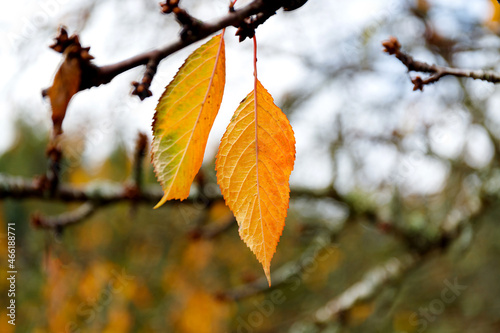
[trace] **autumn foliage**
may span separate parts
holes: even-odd
[[[289,200],[289,178],[295,161],[295,142],[293,131],[287,118],[274,103],[271,95],[257,79],[256,62],[256,43],[254,43],[255,85],[254,89],[240,104],[233,117],[221,142],[216,162],[217,178],[225,201],[234,214],[239,226],[240,237],[254,253],[264,269],[269,285],[271,285],[270,265],[285,223]],[[156,173],[165,193],[155,209],[171,199],[187,199],[191,184],[201,166],[209,133],[221,104],[225,83],[225,60],[224,33],[216,36],[193,52],[187,59],[161,97],[157,106],[153,126],[154,141],[152,146],[153,162]]]
[[[238,332],[433,332],[464,331],[499,332],[498,248],[500,205],[500,118],[498,112],[500,6],[497,0],[444,2],[413,0],[402,3],[374,2],[367,7],[360,2],[309,1],[309,8],[288,14],[308,0],[249,0],[244,4],[166,0],[154,12],[140,2],[90,2],[75,4],[82,22],[64,22],[80,31],[100,59],[96,62],[77,37],[61,29],[52,49],[60,54],[51,56],[60,63],[35,87],[33,77],[47,60],[34,39],[19,49],[16,74],[4,73],[11,88],[6,89],[6,112],[19,118],[16,140],[0,158],[0,227],[5,231],[15,223],[19,270],[16,299],[18,315],[16,326],[1,320],[0,332]],[[42,92],[52,107],[52,136],[33,125],[30,116],[46,111],[29,98],[41,103],[38,91],[53,72],[53,84]],[[224,103],[233,111],[215,156],[206,151],[216,118],[226,114]],[[270,28],[261,47],[262,68],[277,67],[258,77],[256,31],[263,24]],[[229,34],[231,29],[240,40],[254,39],[253,62],[239,52]],[[73,99],[81,91],[115,81],[109,90],[93,89]],[[238,69],[253,66],[254,76],[243,77]],[[185,60],[170,56],[193,46]],[[95,152],[109,149],[111,141],[115,146],[105,160]],[[13,254],[0,250],[0,260],[11,263]],[[101,65],[102,51],[118,61]],[[131,104],[153,95],[158,103]],[[121,86],[124,72],[134,76],[125,80],[132,96]],[[147,122],[130,124],[129,112]],[[269,76],[281,83],[279,89],[270,89]],[[213,19],[208,11],[220,6],[220,17]],[[56,26],[45,24],[43,41]],[[11,288],[8,278],[0,280],[1,289]],[[121,22],[111,24],[110,9]],[[179,69],[170,82],[163,78]],[[297,173],[291,188],[289,183],[292,171]],[[9,239],[0,232],[0,244]],[[6,319],[6,306],[0,313]]]
[[[254,36],[254,89],[240,104],[222,140],[217,160],[217,177],[224,199],[234,214],[238,223],[240,236],[262,264],[270,286],[270,264],[283,229],[289,201],[289,178],[295,161],[295,139],[288,119],[274,103],[271,95],[257,79],[257,44]],[[225,57],[224,30],[194,51],[185,61],[160,98],[155,112],[153,124],[152,161],[158,179],[165,194],[155,208],[162,206],[166,201],[174,199],[184,200],[189,196],[191,185],[202,164],[208,137],[222,102],[225,85]],[[53,48],[64,53],[64,59],[57,72],[52,86],[45,93],[51,100],[55,137],[63,133],[61,128],[70,99],[80,90],[82,72],[81,63],[92,59],[87,48],[82,48],[76,36],[69,38],[63,28]]]

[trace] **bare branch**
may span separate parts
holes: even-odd
[[[59,144],[58,139],[58,133],[54,132],[54,135],[52,136],[47,149],[46,154],[48,158],[48,169],[46,175],[41,180],[40,184],[43,188],[47,189],[50,196],[53,197],[55,196],[59,186],[60,181],[60,177],[62,154],[62,150]]]
[[[401,45],[396,37],[391,37],[382,43],[385,49],[384,51],[394,56],[399,60],[407,67],[408,71],[428,73],[432,74],[427,78],[423,80],[419,75],[412,79],[414,86],[413,90],[422,90],[425,85],[431,84],[436,82],[444,76],[464,77],[481,80],[493,83],[500,83],[500,74],[492,71],[461,69],[436,65],[434,64],[429,64],[415,60],[412,56],[401,51]]]
[[[131,196],[128,188],[122,184],[101,182],[97,183],[89,183],[85,188],[79,188],[66,184],[61,184],[54,196],[50,197],[40,184],[40,179],[27,179],[20,177],[7,176],[0,174],[0,199],[7,198],[19,199],[36,198],[43,200],[59,201],[66,202],[82,202],[89,201],[98,202],[102,204],[108,204],[123,201],[134,201],[146,203],[152,203],[159,200],[163,196],[163,192],[159,186],[155,186],[144,188],[138,196]],[[192,200],[188,199],[188,203]]]
[[[360,302],[369,300],[376,295],[380,291],[382,286],[402,277],[421,260],[421,257],[412,254],[408,254],[400,258],[391,258],[382,265],[375,268],[366,273],[364,278],[350,287],[337,297],[328,302],[325,306],[316,311],[314,320],[318,323],[325,323],[330,321],[336,317],[342,315],[347,311]]]
[[[32,217],[32,221],[33,225],[40,228],[49,229],[60,229],[67,226],[78,223],[91,216],[97,210],[98,206],[93,203],[89,202],[83,204],[77,209],[73,211],[67,212],[57,216],[48,217],[38,214],[34,214]]]
[[[236,220],[233,214],[230,213],[223,217],[222,216],[221,221],[214,222],[214,225],[200,226],[195,228],[189,232],[189,237],[194,240],[201,239],[213,239],[228,230],[232,227],[237,225]]]
[[[143,179],[143,164],[145,156],[146,156],[148,143],[148,139],[147,135],[143,133],[139,133],[137,138],[135,150],[134,154],[133,171],[133,182],[136,189],[140,193],[142,187]]]
[[[141,65],[148,65],[147,72],[145,77],[142,83],[136,83],[134,93],[140,96],[142,99],[150,95],[149,86],[156,70],[157,65],[166,57],[229,26],[240,27],[250,17],[254,15],[263,15],[269,17],[281,6],[281,1],[274,1],[254,0],[246,6],[240,9],[232,11],[213,23],[203,23],[196,19],[196,29],[190,29],[188,34],[182,34],[177,40],[170,44],[160,48],[151,51],[145,52],[114,64],[100,67],[94,66],[88,69],[82,78],[81,90],[108,83],[116,76],[126,71]],[[189,16],[193,21],[195,19]]]
[[[153,203],[157,202],[163,197],[164,193],[159,185],[150,185],[143,188],[138,196],[131,195],[127,185],[121,183],[107,182],[95,182],[87,184],[85,187],[79,188],[69,184],[60,184],[57,193],[52,197],[48,196],[44,190],[40,185],[40,181],[37,177],[32,179],[12,176],[0,173],[0,199],[9,198],[17,199],[36,198],[42,200],[69,202],[77,202],[92,201],[104,204],[109,204],[124,201],[135,201],[143,203]],[[316,198],[321,196],[321,192],[315,192],[302,188],[292,189],[291,190],[291,198],[304,197]],[[190,204],[196,202],[199,198],[196,194],[182,201],[182,203]],[[216,195],[207,199],[210,201],[221,200],[222,196]],[[173,200],[169,203],[181,203],[177,200]]]
[[[266,279],[263,277],[251,283],[246,284],[229,291],[222,292],[217,295],[217,298],[226,301],[238,301],[255,295],[263,292],[267,292],[277,288],[290,281],[295,284],[303,278],[301,277],[310,263],[319,260],[319,255],[324,253],[327,248],[332,244],[331,239],[342,230],[337,230],[331,234],[333,235],[323,235],[316,237],[310,246],[305,250],[297,261],[286,263],[275,271],[272,275],[273,284],[270,289]],[[293,282],[292,279],[298,280]]]

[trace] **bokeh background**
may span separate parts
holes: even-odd
[[[79,205],[43,201],[4,199],[0,201],[1,247],[6,248],[6,223],[16,222],[18,279],[16,331],[7,322],[3,305],[0,311],[0,332],[468,332],[498,332],[500,328],[500,205],[500,89],[491,83],[447,77],[415,93],[405,66],[382,51],[381,41],[396,35],[406,51],[422,61],[461,68],[500,70],[500,7],[494,0],[353,0],[311,0],[294,12],[279,12],[257,30],[259,49],[259,78],[291,121],[297,140],[297,160],[290,184],[298,195],[292,198],[284,232],[272,264],[274,287],[262,289],[263,270],[238,236],[236,223],[229,224],[231,213],[221,200],[204,200],[152,210],[152,205],[123,203],[107,206],[78,224],[60,232],[42,231],[29,224],[32,213],[54,215],[77,209]],[[30,178],[46,171],[45,149],[50,135],[50,108],[39,92],[50,85],[61,55],[48,48],[61,23],[72,33],[78,32],[83,46],[90,46],[97,65],[109,64],[168,43],[180,32],[173,17],[161,15],[156,1],[118,0],[85,1],[25,0],[5,4],[0,14],[0,174]],[[201,42],[164,59],[152,84],[153,97],[142,102],[130,93],[130,82],[142,78],[143,68],[133,69],[115,78],[110,84],[78,93],[72,100],[64,124],[64,151],[67,159],[62,180],[77,186],[107,182],[124,182],[130,179],[135,142],[139,131],[151,136],[151,123],[157,99],[184,60]],[[226,32],[227,79],[224,101],[211,134],[202,170],[205,182],[193,185],[193,192],[218,196],[213,161],[221,136],[240,100],[252,89],[252,42],[238,43],[232,27]],[[210,21],[227,13],[228,1],[181,0],[181,5],[197,18]],[[345,310],[334,314],[331,301],[358,299],[352,290],[369,292]],[[145,158],[145,184],[156,185],[154,172]],[[2,305],[6,303],[7,279],[0,279]],[[410,257],[408,267],[397,271],[390,263],[401,262]],[[7,263],[7,250],[1,250],[0,261]],[[392,277],[384,281],[380,267]]]

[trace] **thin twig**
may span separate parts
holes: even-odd
[[[431,64],[415,60],[412,56],[401,51],[401,45],[396,37],[391,37],[382,43],[385,49],[384,51],[391,55],[393,55],[405,65],[409,71],[428,73],[432,74],[428,78],[424,79],[419,76],[417,76],[411,80],[414,85],[413,90],[422,90],[425,85],[431,84],[436,82],[444,76],[464,77],[481,80],[493,83],[500,83],[500,74],[492,71],[477,70],[461,69]]]

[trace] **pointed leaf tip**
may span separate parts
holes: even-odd
[[[160,207],[167,201],[168,201],[168,196],[169,195],[165,194],[164,195],[159,202],[155,205],[153,209],[156,209]]]
[[[271,280],[270,265],[266,267],[264,267],[264,269],[265,275],[268,282],[269,287],[271,287]]]
[[[202,164],[209,133],[221,104],[225,83],[225,49],[222,35],[217,35],[193,52],[186,60],[172,81],[166,88],[157,105],[153,125],[152,160],[157,177],[163,188],[165,195],[155,207],[157,208],[164,204],[167,200],[178,199],[182,200],[188,197],[191,184]]]
[[[269,285],[271,285],[270,264],[283,230],[289,204],[289,179],[295,160],[295,140],[293,130],[288,120],[281,110],[274,104],[272,96],[257,80],[255,90],[250,93],[241,103],[235,113],[222,139],[216,159],[217,180],[226,203],[233,212],[239,225],[239,233],[241,238],[252,251],[263,266]]]

